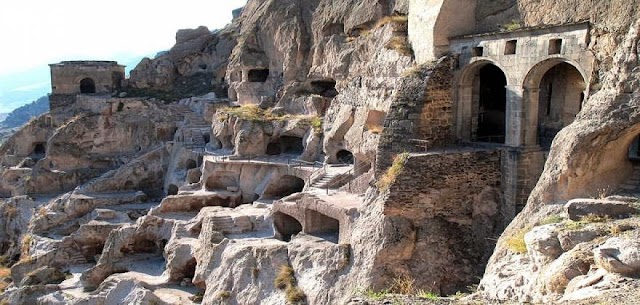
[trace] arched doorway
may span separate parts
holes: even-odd
[[[488,60],[482,60],[469,65],[462,74],[459,83],[457,119],[457,128],[458,137],[463,140],[483,142],[505,143],[507,114],[506,109],[507,94],[506,87],[508,83],[506,75],[500,67]]]
[[[95,84],[93,79],[89,78],[85,78],[80,81],[80,93],[83,94],[91,94],[96,93],[96,89]]]
[[[560,63],[548,70],[544,75],[541,81],[539,89],[538,118],[538,137],[537,142],[541,147],[550,148],[552,140],[561,129],[570,124],[581,109],[584,98],[585,83],[579,71],[574,67],[566,63]]]
[[[482,142],[489,142],[504,143],[505,139],[506,91],[506,78],[503,72],[495,65],[489,64],[479,69],[478,77],[474,82],[474,87],[477,87],[477,96],[474,102],[477,113],[477,124],[475,140]]]
[[[539,145],[543,148],[549,149],[554,138],[561,129],[572,123],[578,113],[582,108],[587,86],[584,75],[576,65],[562,59],[555,58],[536,64],[527,75],[524,85],[525,89],[524,96],[525,107],[530,110],[525,114],[527,118],[527,129],[525,139],[525,144],[532,145]]]

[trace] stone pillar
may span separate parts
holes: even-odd
[[[523,91],[521,86],[506,86],[506,114],[505,112],[506,119],[505,126],[506,124],[505,145],[515,147],[521,146],[525,143],[523,139],[524,135],[525,117],[524,119],[525,111],[523,105]]]
[[[473,85],[460,85],[458,88],[458,98],[456,120],[456,132],[458,139],[469,141],[471,140],[472,128],[472,123],[473,119],[472,115],[473,93]]]
[[[539,108],[539,89],[534,89],[526,88],[524,91],[523,101],[525,113],[525,127],[524,146],[536,146],[537,144],[538,114]]]

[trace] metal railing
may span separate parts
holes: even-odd
[[[326,194],[329,195],[329,190],[334,188],[338,188],[347,185],[347,189],[350,193],[351,189],[351,182],[356,178],[355,174],[366,168],[372,166],[368,163],[364,163],[358,166],[354,166],[346,172],[338,175],[335,178],[328,182],[326,186],[325,185]]]

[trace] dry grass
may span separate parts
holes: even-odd
[[[391,289],[392,292],[401,294],[406,295],[414,294],[415,292],[415,288],[414,286],[415,280],[410,277],[406,275],[402,275],[402,276],[395,277],[392,284]]]
[[[393,36],[386,45],[385,47],[388,49],[394,50],[400,54],[406,56],[411,56],[413,55],[413,51],[410,45],[406,36]]]
[[[231,297],[231,292],[227,291],[219,291],[217,294],[217,299],[227,299]]]
[[[538,225],[546,225],[551,224],[560,223],[564,221],[564,219],[562,216],[558,215],[550,215],[538,223]]]
[[[281,115],[272,113],[270,110],[264,110],[256,105],[243,105],[239,107],[228,107],[218,110],[217,117],[220,122],[223,122],[227,120],[231,117],[235,117],[254,122],[272,122],[276,121],[299,120],[298,124],[312,127],[316,133],[321,133],[323,123],[321,117],[309,115],[295,115],[287,114]]]
[[[294,304],[302,302],[306,299],[306,295],[297,285],[294,271],[292,267],[287,265],[282,265],[274,281],[274,285],[281,290],[285,290],[285,294],[288,301]]]
[[[4,213],[3,214],[6,220],[9,220],[15,218],[15,215],[16,217],[18,213],[18,209],[15,206],[11,205],[5,205]]]
[[[507,238],[505,242],[508,249],[515,253],[518,253],[523,254],[527,252],[527,247],[524,238],[525,235],[528,231],[528,229],[523,229],[519,231],[514,235]]]
[[[377,21],[373,28],[378,28],[390,23],[407,23],[408,21],[408,16],[406,15],[395,15],[391,16],[386,16]]]
[[[380,178],[376,184],[378,188],[384,191],[388,190],[388,189],[395,181],[397,177],[404,169],[405,164],[409,156],[410,155],[406,152],[397,155],[394,159],[392,166],[388,169],[386,173]]]
[[[522,26],[522,22],[521,20],[513,19],[508,22],[504,24],[500,25],[501,30],[509,32],[510,31],[514,31],[521,28]]]
[[[11,274],[11,269],[7,267],[0,267],[0,293],[3,293],[5,289],[9,286]]]
[[[383,126],[376,124],[372,124],[369,123],[365,124],[365,130],[368,131],[373,134],[381,134],[384,128]]]

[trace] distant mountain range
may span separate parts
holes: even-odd
[[[49,111],[49,100],[48,96],[44,96],[30,103],[20,107],[9,113],[6,117],[0,124],[4,128],[12,128],[19,127],[23,125],[28,122],[31,118],[36,117],[44,113]]]
[[[7,114],[0,114],[0,145],[22,126],[33,118],[49,111],[49,101],[48,96],[44,96]]]
[[[35,99],[51,92],[50,75],[49,65],[43,64],[31,69],[16,73],[8,74],[0,74],[0,113],[7,113]],[[119,63],[127,66],[127,73],[137,65],[143,56],[123,55],[112,58],[108,58],[105,60],[117,60]],[[68,59],[73,61],[73,58]]]

